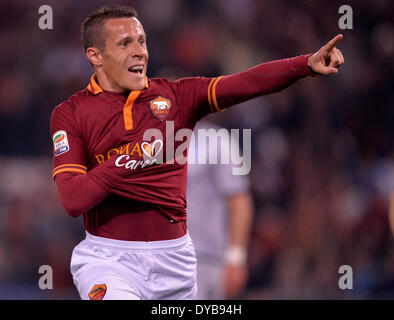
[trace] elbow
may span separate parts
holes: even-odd
[[[79,207],[75,206],[72,205],[74,204],[67,204],[63,203],[63,206],[65,210],[71,217],[76,218],[80,216],[81,215],[87,211],[85,210],[84,210]]]
[[[66,210],[66,211],[71,217],[76,218],[83,214],[84,212],[79,211],[81,210]]]

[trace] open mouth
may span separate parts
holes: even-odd
[[[144,67],[141,65],[136,65],[131,67],[130,68],[129,66],[128,71],[134,73],[138,75],[142,75],[143,73]]]

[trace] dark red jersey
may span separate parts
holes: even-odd
[[[124,240],[144,239],[145,229],[138,229],[138,221],[148,217],[155,219],[166,219],[169,223],[183,221],[183,232],[185,232],[187,163],[173,157],[187,157],[187,136],[184,132],[193,130],[195,123],[205,115],[263,94],[274,92],[282,89],[301,78],[312,74],[307,65],[307,55],[263,64],[237,74],[212,79],[203,77],[185,78],[173,82],[163,79],[150,79],[143,90],[125,94],[109,92],[102,90],[93,75],[87,88],[71,96],[69,100],[59,105],[53,112],[51,122],[51,133],[54,145],[54,154],[53,177],[63,172],[86,175],[110,195],[84,213],[84,220],[87,231],[94,235]],[[141,232],[141,237],[129,234]],[[89,196],[75,194],[75,197]]]
[[[128,198],[117,195],[112,195],[84,214],[86,229],[93,234],[109,235],[108,224],[120,214],[124,220],[131,213],[155,210],[175,221],[186,220],[186,164],[182,164],[160,165],[152,161],[159,153],[165,157],[167,153],[167,133],[170,132],[168,123],[172,123],[171,134],[185,128],[192,130],[197,120],[212,111],[208,100],[208,88],[212,79],[202,78],[192,78],[171,82],[164,79],[152,79],[147,81],[145,90],[131,92],[129,95],[103,91],[92,77],[88,87],[74,95],[67,101],[58,106],[53,112],[51,124],[51,132],[54,142],[54,161],[53,176],[65,171],[81,173],[91,172],[91,178],[105,189],[109,188],[105,179],[95,173],[92,169],[103,164],[112,165],[106,172],[109,178],[115,178],[119,174],[118,178],[125,174],[132,176]],[[157,139],[144,139],[144,135],[152,129],[159,130],[162,135]],[[114,162],[108,161],[117,159],[121,155],[125,155],[123,163],[129,163],[132,167],[117,167]],[[174,150],[185,141],[174,141]],[[113,181],[124,185],[123,180]]]

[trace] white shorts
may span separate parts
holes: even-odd
[[[151,300],[188,299],[195,299],[197,290],[196,271],[197,260],[193,244],[189,234],[177,239],[147,242],[139,241],[123,241],[94,236],[86,232],[86,239],[76,246],[73,251],[71,261],[71,271],[75,285],[82,300],[99,300],[103,299],[114,300],[124,300],[147,299]]]

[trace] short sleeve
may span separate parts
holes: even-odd
[[[53,147],[53,179],[58,173],[65,172],[74,172],[86,174],[87,170],[86,163],[86,148],[82,137],[77,127],[72,110],[72,106],[70,102],[65,102],[54,109],[51,118],[50,127],[50,131]]]
[[[187,122],[193,125],[202,118],[207,115],[214,112],[221,111],[217,106],[216,91],[216,86],[222,77],[213,78],[199,77],[192,77],[190,78],[183,78],[176,81],[177,89],[178,101],[181,106],[184,118]]]

